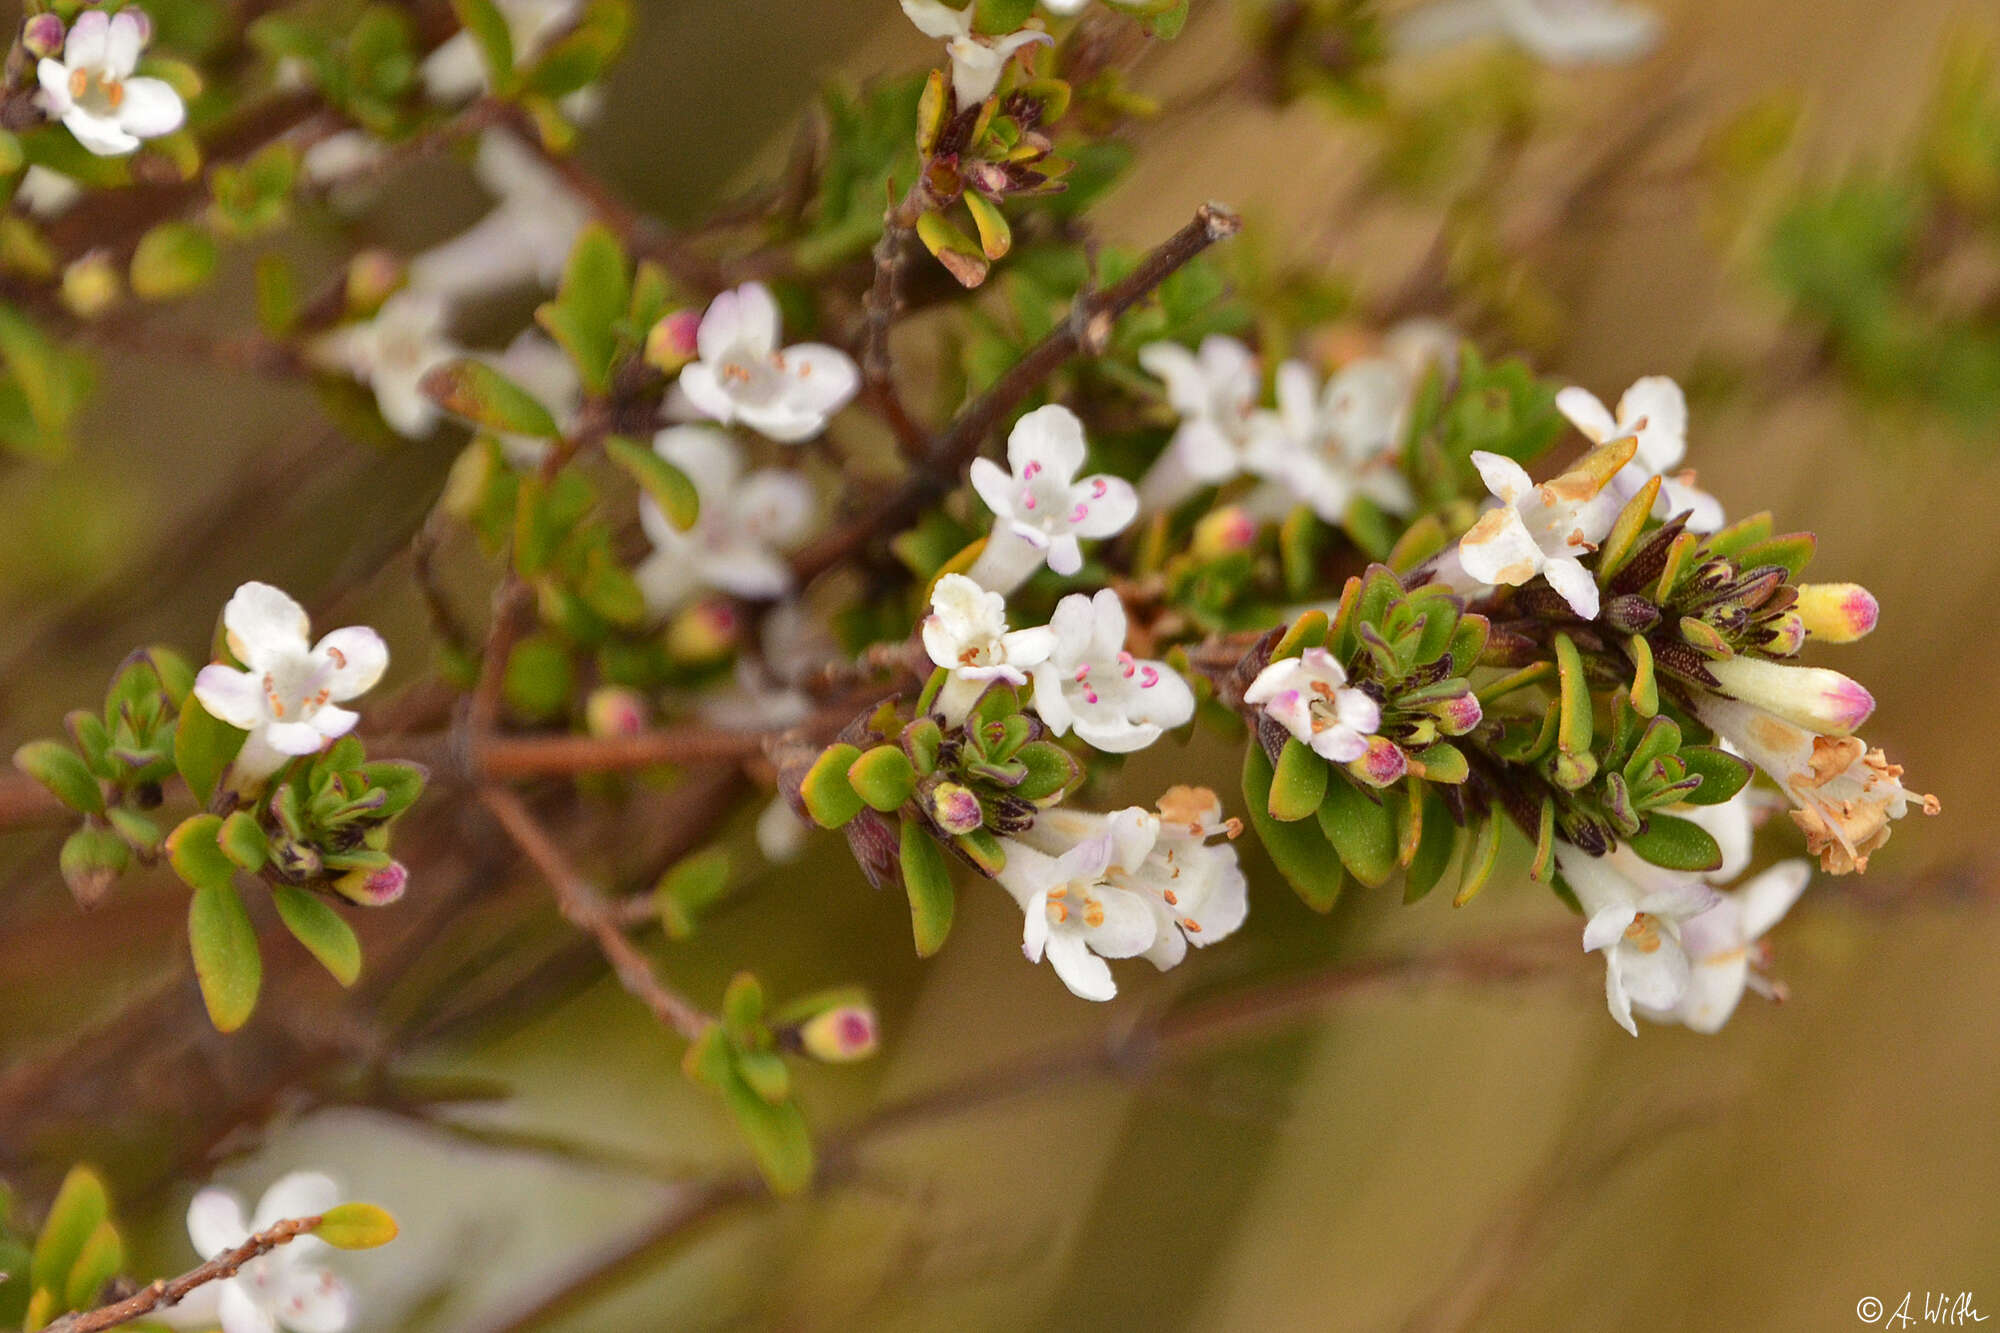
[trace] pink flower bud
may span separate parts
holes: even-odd
[[[1850,583],[1800,585],[1796,609],[1804,624],[1805,632],[1812,638],[1834,643],[1852,642],[1870,633],[1875,627],[1879,614],[1879,604],[1872,594],[1859,585]]]
[[[1772,620],[1767,627],[1773,637],[1760,647],[1760,651],[1775,657],[1790,657],[1796,655],[1802,648],[1807,637],[1807,632],[1803,618],[1795,612],[1787,612]]]
[[[982,826],[983,814],[978,798],[970,789],[957,783],[945,782],[937,785],[931,792],[931,807],[933,817],[941,829],[952,835],[969,834]]]
[[[709,663],[725,656],[735,648],[742,628],[741,617],[730,603],[719,599],[696,604],[679,613],[669,625],[666,642],[669,653],[678,662],[689,664]]]
[[[603,686],[591,692],[586,704],[586,724],[590,735],[601,738],[636,735],[644,731],[648,724],[648,708],[645,699],[632,689],[616,686]]]
[[[1857,682],[1836,671],[1785,664],[1758,658],[1737,656],[1707,663],[1708,669],[1720,683],[1722,692],[1819,734],[1837,737],[1849,734],[1864,723],[1875,707],[1871,694]]]
[[[1199,521],[1195,527],[1191,549],[1199,557],[1213,559],[1250,548],[1256,541],[1258,528],[1255,520],[1239,506],[1228,506],[1212,512]]]
[[[407,888],[408,872],[401,862],[392,862],[387,866],[373,871],[360,869],[349,872],[334,883],[334,889],[350,901],[362,906],[380,907],[396,902],[403,896]]]
[[[801,1025],[798,1033],[805,1053],[823,1062],[843,1063],[861,1060],[873,1054],[879,1043],[879,1026],[875,1012],[866,1005],[843,1005],[825,1010]]]
[[[673,374],[695,359],[698,353],[697,337],[702,315],[693,309],[682,309],[669,314],[658,321],[649,332],[645,349],[645,361],[667,374]]]
[[[1468,691],[1432,705],[1432,710],[1439,720],[1439,727],[1446,735],[1457,736],[1468,733],[1479,724],[1483,716],[1483,710],[1476,695]]]
[[[51,58],[58,57],[63,48],[66,36],[65,25],[55,13],[42,13],[29,18],[23,27],[21,41],[24,48],[31,54],[39,58]]]
[[[1349,764],[1348,768],[1357,778],[1377,788],[1386,787],[1401,779],[1407,771],[1408,761],[1403,751],[1393,742],[1382,736],[1371,736],[1367,738],[1368,749],[1366,754]]]

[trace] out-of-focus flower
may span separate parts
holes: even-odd
[[[1054,573],[1074,576],[1082,567],[1081,539],[1110,537],[1125,528],[1137,514],[1138,501],[1131,484],[1106,474],[1077,478],[1087,452],[1082,427],[1074,413],[1059,405],[1048,405],[1024,415],[1009,434],[1007,471],[988,459],[975,459],[969,476],[976,492],[996,517],[986,546],[968,574],[975,583],[1003,594],[1013,591],[1045,560]]]
[[[1381,724],[1380,706],[1366,692],[1347,686],[1343,667],[1325,648],[1308,648],[1301,656],[1269,662],[1244,693],[1244,702],[1257,706],[1327,760],[1347,764],[1368,754],[1370,737]]]
[[[419,387],[425,372],[462,354],[460,348],[445,335],[447,312],[444,302],[434,295],[405,290],[389,297],[370,320],[341,327],[308,344],[308,356],[318,366],[352,376],[372,389],[386,424],[409,439],[426,436],[437,422],[438,409]]]
[[[806,1020],[798,1029],[800,1043],[805,1053],[816,1059],[831,1063],[847,1063],[867,1058],[875,1053],[879,1043],[879,1024],[874,1008],[864,1004],[844,1004],[827,1009]]]
[[[1695,485],[1692,473],[1668,474],[1686,455],[1688,414],[1684,394],[1672,378],[1652,376],[1637,380],[1621,397],[1615,417],[1590,391],[1572,386],[1557,393],[1557,408],[1593,443],[1600,445],[1626,435],[1636,439],[1635,455],[1606,485],[1598,504],[1611,506],[1611,519],[1654,476],[1662,478],[1652,515],[1661,519],[1687,512],[1686,528],[1699,533],[1716,532],[1726,523],[1721,502]]]
[[[768,468],[744,476],[739,448],[725,433],[707,426],[676,426],[657,434],[654,451],[687,474],[699,497],[698,519],[687,532],[676,528],[647,496],[640,499],[641,524],[655,551],[633,571],[650,611],[659,616],[678,607],[706,587],[749,599],[776,600],[792,587],[792,573],[779,551],[805,536],[814,510],[811,486],[797,473]]]
[[[901,0],[904,12],[923,34],[944,41],[951,61],[953,90],[960,108],[982,102],[995,91],[1008,60],[1019,50],[1034,43],[1053,43],[1050,35],[1037,29],[1026,29],[1002,36],[990,36],[972,31],[977,5],[970,2],[963,10],[954,10],[935,0]]]
[[[359,697],[378,682],[388,663],[387,645],[373,629],[357,626],[334,630],[312,645],[308,614],[294,599],[271,585],[253,581],[240,586],[224,608],[223,618],[229,650],[246,668],[241,670],[217,662],[201,669],[193,691],[205,709],[219,720],[249,733],[232,769],[240,779],[267,777],[291,757],[316,753],[328,741],[344,735],[356,725],[359,715],[338,705]]]
[[[1656,46],[1660,28],[1658,16],[1646,7],[1617,0],[1438,0],[1408,12],[1392,31],[1396,48],[1411,53],[1433,50],[1488,36],[1506,36],[1536,58],[1554,66],[1622,63],[1642,58]]]
[[[806,343],[780,349],[780,315],[768,288],[753,282],[719,294],[709,306],[696,333],[699,359],[682,370],[677,384],[696,410],[725,424],[738,422],[777,442],[797,443],[822,433],[830,417],[849,402],[859,387],[858,368],[845,353],[826,344]]]
[[[560,431],[567,432],[575,426],[582,404],[582,387],[573,362],[554,342],[533,328],[521,330],[501,355],[487,357],[498,370],[548,408]],[[540,465],[551,447],[551,441],[531,436],[502,435],[497,438],[507,459],[516,467],[531,468]]]
[[[1150,746],[1165,731],[1188,722],[1193,716],[1196,701],[1187,683],[1165,662],[1138,659],[1124,648],[1128,618],[1117,593],[1105,588],[1092,597],[1074,593],[1058,603],[1049,626],[1055,638],[1047,658],[1032,669],[1035,686],[1031,705],[1057,736],[1073,731],[1096,749],[1114,753],[1132,752]]]
[[[489,90],[489,76],[473,34],[461,30],[444,41],[426,57],[420,70],[426,93],[439,102],[462,102]],[[508,27],[516,64],[532,63],[543,51],[547,43],[562,33],[582,9],[581,0],[495,0],[495,6]]]
[[[981,693],[996,680],[1019,686],[1028,682],[1028,671],[1046,660],[1055,645],[1055,630],[1046,626],[1010,631],[1007,624],[1005,599],[960,574],[948,574],[939,579],[932,593],[932,611],[921,624],[922,640],[933,662],[951,673],[937,700],[937,709],[953,725],[962,722]]]
[[[453,302],[529,286],[552,290],[558,283],[576,239],[591,217],[588,207],[543,161],[510,132],[490,129],[481,137],[473,172],[496,201],[495,207],[468,229],[412,258],[409,268],[411,287]]]
[[[1395,451],[1404,429],[1412,380],[1403,367],[1385,357],[1368,357],[1349,363],[1320,389],[1311,368],[1299,360],[1284,362],[1276,372],[1277,412],[1261,413],[1251,468],[1292,491],[1328,523],[1341,522],[1355,496],[1364,496],[1391,513],[1408,513],[1414,502],[1409,486],[1396,465]]]
[[[170,134],[185,122],[185,107],[173,87],[161,79],[134,76],[139,56],[151,32],[144,12],[129,8],[113,16],[92,8],[79,15],[69,30],[61,59],[43,58],[36,67],[44,106],[50,116],[59,120],[88,151],[101,156],[119,156],[137,151],[144,139]]]
[[[68,212],[84,196],[84,189],[75,179],[41,166],[30,164],[16,187],[14,199],[34,217],[46,220],[58,217]]]
[[[224,1333],[342,1333],[354,1322],[353,1300],[345,1283],[315,1261],[327,1248],[317,1237],[302,1236],[246,1263],[232,1276],[198,1287],[182,1302],[152,1316],[179,1328],[212,1328],[219,1324]],[[254,1215],[246,1223],[241,1198],[227,1190],[211,1186],[195,1194],[186,1219],[191,1242],[206,1261],[236,1248],[253,1236],[283,1221],[321,1216],[341,1202],[337,1185],[327,1176],[314,1172],[296,1172],[277,1180],[260,1199]]]
[[[1482,583],[1518,586],[1542,574],[1579,617],[1594,621],[1601,606],[1595,577],[1581,563],[1579,557],[1595,550],[1605,531],[1601,515],[1593,512],[1592,504],[1601,489],[1600,483],[1582,472],[1570,472],[1538,486],[1517,462],[1492,452],[1473,451],[1470,458],[1500,505],[1486,511],[1457,545],[1459,562],[1466,574]]]
[[[1167,451],[1141,481],[1140,496],[1147,509],[1171,508],[1198,487],[1224,482],[1244,472],[1258,421],[1257,403],[1262,382],[1255,357],[1239,340],[1221,335],[1208,335],[1195,353],[1173,342],[1152,343],[1138,351],[1139,364],[1164,383],[1168,402],[1181,419]]]

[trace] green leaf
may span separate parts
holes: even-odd
[[[983,254],[989,260],[996,261],[1004,257],[1012,248],[1012,232],[1006,218],[996,204],[976,192],[968,191],[963,197],[973,218]]]
[[[63,1290],[64,1300],[69,1308],[82,1310],[96,1307],[105,1287],[123,1268],[125,1256],[123,1242],[113,1222],[107,1217],[99,1222],[89,1235],[68,1274]]]
[[[461,27],[470,35],[477,46],[491,86],[503,91],[511,87],[515,80],[515,57],[511,34],[507,21],[492,0],[452,0],[452,7]]]
[[[189,939],[202,994],[211,1019],[217,1030],[226,1033],[239,1029],[253,1013],[261,986],[262,964],[256,934],[234,886],[226,881],[196,888],[189,910]]]
[[[360,943],[353,929],[326,900],[297,886],[280,884],[273,889],[276,910],[288,930],[326,969],[344,987],[351,987],[359,977],[363,961]]]
[[[1287,823],[1272,819],[1268,810],[1274,770],[1261,746],[1253,743],[1246,748],[1242,787],[1250,820],[1275,865],[1306,904],[1319,912],[1331,911],[1345,883],[1340,864],[1316,825],[1309,823]]]
[[[791,1095],[791,1080],[789,1070],[782,1055],[772,1050],[740,1052],[736,1059],[737,1070],[745,1082],[765,1101],[774,1104],[784,1103]]]
[[[1371,888],[1386,883],[1398,867],[1398,842],[1395,817],[1386,799],[1377,801],[1360,787],[1342,777],[1330,783],[1325,798],[1317,810],[1321,830],[1347,870],[1357,881]]]
[[[400,1232],[394,1217],[381,1208],[368,1203],[351,1202],[338,1205],[325,1213],[311,1233],[327,1244],[342,1250],[364,1250],[377,1248],[394,1240]]]
[[[1733,798],[1749,781],[1753,772],[1751,765],[1741,758],[1717,748],[1705,746],[1687,746],[1677,752],[1689,774],[1701,776],[1702,781],[1699,787],[1682,798],[1689,804],[1703,806],[1719,805]]]
[[[900,852],[903,878],[910,905],[916,950],[920,957],[931,957],[941,948],[951,928],[955,907],[955,895],[945,854],[918,819],[906,819],[902,821]]]
[[[990,36],[1004,36],[1020,30],[1034,14],[1036,0],[975,0],[973,31]]]
[[[472,358],[459,358],[433,367],[422,376],[419,386],[421,392],[444,411],[497,434],[550,439],[561,433],[548,409],[535,397],[486,362]]]
[[[165,222],[153,228],[141,238],[131,258],[129,280],[134,294],[145,300],[164,300],[186,294],[210,280],[219,260],[219,250],[213,237],[204,229],[185,222]]]
[[[209,714],[195,696],[190,695],[181,709],[174,737],[174,758],[176,766],[197,801],[204,806],[211,801],[221,777],[244,743],[247,733],[223,722]]]
[[[618,348],[617,328],[628,306],[630,295],[625,256],[615,236],[604,226],[592,224],[581,233],[572,250],[556,300],[538,307],[535,318],[570,355],[587,390],[595,394],[607,393]]]
[[[1405,875],[1404,901],[1406,905],[1419,901],[1435,889],[1448,871],[1459,842],[1460,829],[1450,816],[1441,798],[1427,789],[1422,793],[1423,807],[1420,841]]]
[[[1463,907],[1479,894],[1490,880],[1498,861],[1502,816],[1491,814],[1482,820],[1473,835],[1473,840],[1464,858],[1459,887],[1453,898],[1453,907]]]
[[[916,774],[908,755],[897,745],[879,745],[861,754],[849,767],[847,777],[853,789],[869,806],[883,813],[893,812],[909,800],[915,786]]]
[[[795,1194],[810,1184],[815,1168],[814,1148],[803,1116],[794,1102],[770,1103],[738,1075],[724,1080],[720,1088],[725,1104],[749,1144],[760,1172],[775,1195]]]
[[[668,937],[677,940],[686,939],[694,933],[701,913],[721,898],[728,888],[731,862],[728,850],[720,845],[706,848],[680,860],[661,877],[654,890],[655,904]]]
[[[226,887],[232,884],[236,866],[224,853],[218,843],[223,821],[219,815],[202,813],[187,818],[169,834],[165,844],[171,865],[184,882],[196,889],[219,886]]]
[[[861,755],[857,746],[841,743],[827,747],[815,762],[801,783],[801,797],[811,817],[824,828],[840,828],[853,819],[865,805],[863,798],[855,791],[848,778],[848,770]]]
[[[699,495],[692,482],[682,470],[651,449],[620,437],[607,438],[605,447],[610,458],[627,472],[660,509],[675,527],[684,531],[693,527],[699,515]]]
[[[1278,760],[1272,782],[1268,810],[1272,818],[1287,822],[1308,818],[1319,808],[1328,786],[1329,766],[1324,759],[1295,737],[1287,740]]]
[[[765,1000],[762,985],[753,974],[743,971],[733,976],[725,991],[722,1010],[724,1028],[734,1045],[743,1050],[759,1049],[769,1041],[763,1022]]]
[[[53,1202],[34,1246],[28,1274],[31,1287],[64,1293],[70,1275],[91,1238],[110,1213],[109,1195],[100,1177],[90,1168],[80,1165],[70,1168]]]
[[[1033,802],[1042,802],[1066,792],[1079,782],[1083,776],[1081,766],[1067,750],[1053,742],[1044,740],[1028,742],[1015,752],[1013,759],[1027,768],[1027,775],[1013,790],[1013,794]]]
[[[262,869],[269,852],[267,839],[255,818],[247,811],[239,810],[230,814],[224,821],[218,833],[217,840],[219,848],[228,859],[243,870],[254,873]]]
[[[26,743],[15,751],[13,758],[16,768],[45,786],[60,800],[80,813],[101,814],[105,808],[102,790],[82,758],[73,749],[59,741],[44,740]]]
[[[1670,870],[1692,873],[1714,870],[1722,864],[1721,849],[1712,835],[1691,820],[1653,812],[1640,832],[1625,839],[1631,850],[1648,862]]]
[[[985,256],[980,243],[940,212],[926,212],[918,219],[917,232],[920,240],[962,286],[972,289],[982,284],[990,272],[990,262]]]

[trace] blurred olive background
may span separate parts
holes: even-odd
[[[1649,1027],[1634,1042],[1604,1015],[1595,958],[1548,982],[1393,987],[1329,1003],[1314,1019],[1126,1078],[1043,1088],[868,1141],[841,1182],[809,1200],[733,1206],[547,1321],[547,1328],[1841,1328],[1860,1299],[1946,1289],[2000,1314],[2000,1010],[1989,781],[1997,723],[1999,422],[1969,433],[1918,414],[1864,413],[1819,380],[1784,392],[1698,400],[1690,460],[1734,513],[1765,507],[1821,537],[1815,576],[1865,581],[1885,606],[1874,637],[1817,659],[1866,680],[1881,705],[1867,733],[1944,802],[1942,819],[1904,823],[1865,881],[1821,879],[1775,938],[1789,1004],[1751,999],[1719,1038]],[[150,1274],[191,1264],[179,1217],[196,1180],[165,1181],[147,1143],[199,1141],[222,1179],[253,1193],[285,1169],[320,1165],[404,1222],[396,1247],[349,1263],[368,1329],[492,1329],[674,1201],[673,1180],[741,1162],[724,1117],[677,1072],[678,1047],[609,981],[536,990],[505,1020],[397,1047],[396,1073],[505,1082],[513,1097],[451,1113],[458,1130],[273,1090],[267,1132],[202,1122],[205,1079],[266,1039],[257,1029],[346,1018],[266,1007],[230,1054],[201,1032],[179,936],[185,894],[164,874],[127,882],[111,905],[79,917],[56,876],[52,837],[0,838],[0,1110],[40,1057],[139,997],[186,1041],[151,1077],[185,1079],[168,1128],[143,1106],[103,1107],[70,1144],[3,1145],[46,1166],[59,1151],[109,1161]],[[292,588],[327,625],[366,617],[395,645],[392,686],[422,677],[426,639],[400,548],[437,491],[454,439],[375,450],[326,430],[305,388],[119,351],[69,461],[0,468],[0,743],[47,733],[139,642],[200,646],[231,587],[256,577]],[[1675,169],[1708,126],[1753,95],[1791,87],[1806,99],[1805,148],[1817,172],[1893,157],[1917,120],[1953,22],[1996,19],[1990,7],[1935,0],[1655,0],[1668,32],[1662,51],[1630,68],[1525,72],[1555,117],[1516,188],[1524,211],[1609,129],[1671,97],[1689,102],[1667,133],[1621,167],[1620,206],[1560,225],[1549,275],[1569,314],[1537,364],[1611,398],[1636,376],[1756,357],[1775,340],[1779,309],[1747,260],[1705,228],[1700,190]],[[887,1044],[873,1064],[803,1072],[807,1109],[829,1131],[889,1099],[1064,1042],[1117,1033],[1146,1004],[1393,949],[1567,926],[1547,892],[1502,882],[1465,911],[1356,891],[1327,919],[1301,909],[1254,849],[1251,924],[1165,977],[1125,965],[1115,1005],[1087,1006],[1018,955],[1019,913],[999,890],[967,889],[951,946],[926,965],[909,958],[904,905],[865,887],[837,839],[824,836],[663,965],[682,989],[711,1001],[736,966],[753,967],[778,996],[855,979],[882,1003]],[[680,222],[778,162],[819,78],[914,67],[931,52],[888,0],[646,0],[639,33],[585,154],[636,203]],[[1352,207],[1367,131],[1305,102],[1284,110],[1202,91],[1242,56],[1230,6],[1200,0],[1184,37],[1145,56],[1134,79],[1170,109],[1136,134],[1139,161],[1097,220],[1107,239],[1144,244],[1210,197],[1242,208],[1270,254],[1338,266],[1367,294],[1397,290],[1436,222],[1414,206]],[[475,865],[430,975],[518,935],[547,956],[567,939],[528,881],[508,866]],[[477,215],[481,198],[461,173],[431,173],[356,224],[361,237],[400,247],[436,239]],[[1120,793],[1138,801],[1194,773],[1237,800],[1230,756],[1205,744],[1133,765]],[[241,286],[149,320],[248,321]],[[1448,77],[1465,52],[1397,73],[1398,84]],[[369,1051],[366,1029],[321,1033],[329,1050]],[[476,606],[482,574],[470,561],[453,576]],[[490,841],[473,813],[436,823]]]

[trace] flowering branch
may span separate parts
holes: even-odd
[[[175,1278],[156,1280],[134,1295],[92,1311],[69,1314],[48,1325],[44,1333],[94,1333],[138,1320],[155,1311],[176,1305],[196,1289],[212,1282],[233,1278],[247,1264],[315,1230],[324,1219],[316,1216],[286,1220],[250,1236],[247,1240]]]

